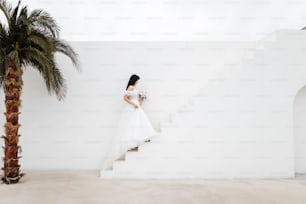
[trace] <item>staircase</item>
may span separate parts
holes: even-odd
[[[262,96],[254,95],[254,92],[267,89],[268,95],[274,86],[267,85],[270,69],[266,68],[276,61],[273,57],[278,55],[280,51],[289,54],[301,41],[306,42],[305,32],[281,30],[272,33],[258,42],[254,48],[247,50],[245,56],[239,64],[234,64],[228,69],[222,73],[216,73],[215,80],[204,82],[198,93],[192,97],[171,116],[169,121],[161,122],[161,134],[152,138],[151,141],[139,146],[137,151],[128,151],[122,159],[114,162],[112,170],[101,171],[100,176],[105,179],[116,178],[269,178],[290,177],[294,175],[291,144],[286,144],[288,132],[269,128],[276,124],[274,119],[265,123],[268,117],[260,120],[251,117],[262,110],[262,103],[266,103],[269,109],[273,108],[273,102],[265,99],[265,92]],[[292,59],[280,58],[279,63],[290,63]],[[262,68],[262,72],[256,71],[258,67]],[[253,128],[254,121],[259,123]],[[245,87],[237,88],[243,84]],[[239,110],[238,114],[235,110]],[[281,70],[286,71],[280,67]]]

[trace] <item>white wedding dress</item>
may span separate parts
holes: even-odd
[[[132,90],[134,91],[124,90],[123,95],[128,95],[130,100],[137,104],[139,108],[135,109],[130,103],[125,102],[116,130],[114,137],[112,138],[111,145],[108,146],[107,156],[102,166],[102,171],[112,167],[112,162],[119,158],[130,149],[142,144],[147,140],[153,136],[158,134],[154,129],[151,124],[142,108],[141,108],[140,104],[138,100],[138,95],[139,93],[137,89]]]

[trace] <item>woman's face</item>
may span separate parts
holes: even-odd
[[[136,86],[139,82],[139,78],[135,83]]]

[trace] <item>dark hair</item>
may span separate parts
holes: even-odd
[[[126,89],[127,90],[130,85],[135,85],[136,81],[140,79],[140,77],[138,75],[134,74],[130,76]]]

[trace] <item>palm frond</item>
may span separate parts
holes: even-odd
[[[0,10],[2,11],[6,18],[6,19],[8,23],[10,19],[10,15],[12,11],[12,6],[9,4],[8,4],[6,0],[0,0]]]
[[[52,89],[54,90],[56,97],[57,95],[58,100],[61,100],[65,98],[66,96],[67,91],[67,87],[66,82],[63,76],[56,63],[54,63],[54,64],[51,71],[52,73],[52,77],[53,79],[51,85],[52,83]]]
[[[67,87],[66,82],[62,75],[62,74],[58,68],[57,69],[57,64],[53,69],[49,69],[52,73],[52,78],[48,77],[51,76],[51,75],[47,75],[45,71],[44,72],[45,68],[37,62],[34,60],[26,64],[29,65],[33,67],[34,69],[38,70],[41,75],[44,79],[46,86],[50,88],[47,89],[49,94],[53,94],[54,93],[58,99],[59,100],[63,100],[66,96],[67,91]]]
[[[0,24],[0,85],[3,84],[3,73],[5,73],[6,66],[8,61],[13,61],[17,66],[21,76],[22,71],[21,67],[29,65],[38,70],[43,78],[49,94],[55,94],[58,98],[60,100],[64,98],[66,94],[66,87],[65,80],[57,64],[54,56],[56,52],[62,53],[68,57],[76,68],[80,70],[78,55],[70,45],[59,38],[59,33],[60,29],[56,22],[49,13],[41,9],[37,9],[30,12],[26,6],[21,6],[20,1],[18,2],[17,6],[13,8],[4,0],[0,0],[0,9],[8,19],[8,25]]]
[[[20,5],[20,1],[19,0],[17,6],[13,9],[10,15],[9,24],[9,26],[11,30],[15,30],[16,29],[15,24],[16,26],[17,17]]]
[[[34,9],[30,14],[28,19],[31,24],[35,27],[39,29],[47,34],[51,33],[54,38],[58,37],[60,29],[55,20],[51,17],[49,13],[40,9]]]
[[[79,70],[80,70],[80,65],[78,59],[78,54],[74,51],[72,47],[62,40],[54,39],[53,38],[53,43],[55,47],[55,51],[58,52],[62,53],[69,57],[70,59],[73,63],[75,67]]]
[[[26,63],[34,65],[34,68],[38,67],[38,69],[42,75],[46,84],[48,92],[50,93],[52,91],[51,82],[51,74],[50,70],[52,66],[52,59],[50,59],[42,52],[32,47],[28,47],[21,50],[20,54],[23,58],[24,59],[24,63]]]
[[[55,62],[54,57],[53,55],[46,55],[38,50],[33,48],[29,48],[23,51],[24,54],[26,59],[27,59],[26,64],[30,64],[33,68],[37,69],[43,78],[46,85],[47,89],[50,94],[55,93],[55,94],[59,100],[62,100],[66,95],[66,86],[65,81],[62,75]]]
[[[27,6],[23,6],[20,10],[20,12],[16,20],[16,25],[21,26],[29,26],[28,21],[27,23],[28,14],[28,10]]]
[[[45,52],[46,53],[51,53],[53,51],[52,46],[52,39],[51,39],[47,36],[46,36],[42,33],[38,31],[32,30],[32,32],[28,35],[27,40],[31,45],[32,46],[37,48]]]

